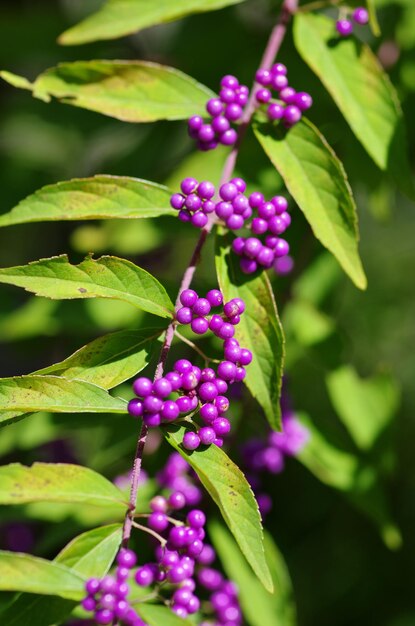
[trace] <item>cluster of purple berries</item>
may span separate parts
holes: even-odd
[[[336,25],[336,29],[338,33],[341,37],[347,37],[351,35],[353,31],[354,26],[353,22],[359,25],[364,25],[368,24],[369,20],[369,15],[367,9],[363,7],[358,7],[353,11],[352,16],[352,20],[344,18],[337,20]]]
[[[288,211],[288,202],[284,196],[276,196],[267,202],[261,192],[254,192],[249,197],[249,206],[257,212],[251,223],[251,233],[256,236],[244,237],[236,237],[232,243],[232,249],[240,258],[240,266],[242,271],[247,274],[252,274],[260,267],[267,269],[273,267],[277,273],[281,273],[281,260],[289,254],[289,245],[287,241],[279,236],[291,225],[291,217]],[[263,241],[258,237],[263,235]]]
[[[301,120],[303,112],[310,108],[313,103],[312,97],[306,92],[298,92],[289,86],[286,66],[281,63],[277,63],[272,66],[270,70],[264,69],[259,69],[256,73],[256,81],[261,86],[255,93],[255,97],[258,103],[267,105],[267,115],[270,121],[280,121],[289,129]],[[278,92],[277,101],[274,101],[272,91]]]
[[[206,123],[203,117],[196,115],[191,117],[188,121],[188,130],[190,137],[197,140],[197,145],[200,150],[206,151],[216,148],[219,143],[223,145],[230,146],[235,144],[238,136],[236,130],[230,125],[240,120],[243,114],[243,108],[247,103],[249,95],[249,89],[244,85],[240,85],[238,79],[231,75],[227,75],[222,78],[220,85],[221,87],[218,98],[213,98],[208,101],[206,105],[206,111],[211,117],[210,123]]]
[[[113,624],[114,620],[118,620],[127,626],[146,626],[145,622],[142,620],[134,609],[128,602],[127,597],[130,591],[128,581],[132,569],[136,565],[137,557],[133,551],[126,549],[122,549],[117,556],[117,565],[115,576],[108,575],[100,580],[96,578],[92,578],[87,581],[85,588],[87,595],[82,601],[81,605],[85,611],[94,613],[94,619],[97,625],[104,625]]]
[[[203,181],[199,183],[196,179],[188,177],[181,182],[181,193],[172,194],[170,201],[172,207],[179,211],[178,218],[184,222],[191,222],[194,227],[203,228],[208,223],[208,215],[215,211],[216,205],[212,199],[215,194],[215,187],[210,181]]]
[[[243,462],[247,478],[255,494],[260,511],[263,517],[272,509],[272,501],[271,496],[262,490],[262,475],[266,473],[275,474],[282,472],[285,464],[285,457],[296,456],[303,448],[309,439],[309,432],[298,420],[286,401],[282,400],[282,432],[270,431],[266,437],[252,439],[243,446]]]

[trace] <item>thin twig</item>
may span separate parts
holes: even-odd
[[[137,523],[134,521],[132,521],[132,526],[149,534],[156,538],[160,543],[162,546],[166,546],[167,540],[160,535],[155,531],[147,527]]]
[[[181,340],[188,345],[195,351],[207,362],[220,363],[220,359],[214,359],[206,355],[195,343],[188,339],[179,332],[176,327],[175,331],[175,335]]]

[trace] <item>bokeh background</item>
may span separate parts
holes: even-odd
[[[300,626],[414,626],[415,510],[415,384],[415,208],[370,161],[317,79],[301,61],[288,36],[279,59],[288,65],[292,84],[313,94],[315,105],[309,113],[343,161],[358,203],[361,237],[361,252],[370,287],[361,293],[341,273],[335,261],[316,242],[300,212],[293,207],[294,224],[289,236],[296,265],[292,276],[273,279],[278,304],[287,333],[287,377],[294,407],[313,423],[311,453],[288,463],[283,473],[266,480],[275,505],[266,522],[286,560],[293,584]],[[100,173],[130,175],[176,186],[184,173],[217,182],[226,151],[217,150],[205,155],[194,153],[183,122],[133,125],[54,102],[46,104],[1,82],[0,121],[0,163],[1,213],[9,210],[23,198],[45,184]],[[96,0],[2,0],[0,6],[0,67],[31,78],[61,61],[96,59],[148,59],[177,67],[215,90],[222,75],[231,72],[250,85],[280,3],[272,0],[249,0],[241,5],[146,30],[132,37],[77,47],[60,47],[56,36],[100,5]],[[75,263],[90,251],[127,257],[155,274],[173,296],[197,235],[192,228],[163,220],[33,224],[6,228],[0,232],[0,266],[11,266],[66,252]],[[56,302],[34,297],[12,287],[0,287],[0,376],[28,373],[62,359],[82,345],[105,332],[145,324],[145,316],[126,305],[110,301]],[[134,448],[135,424],[109,416],[63,416],[38,414],[0,431],[0,462],[66,461],[84,464],[112,478],[128,471]],[[376,0],[383,35],[376,41],[365,28],[358,33],[373,46],[399,92],[408,123],[408,141],[414,162],[415,115],[415,2],[411,0]],[[61,546],[90,522],[66,516],[62,509],[30,507],[0,510],[0,547],[53,557]],[[367,450],[360,451],[327,384],[327,377],[344,365],[356,374],[359,390],[367,379],[380,388],[373,410],[382,414],[383,423]],[[281,181],[250,135],[246,138],[237,172],[268,195],[281,191]],[[369,487],[357,479],[344,489],[345,455],[351,453],[367,471]],[[145,462],[150,475],[166,452],[155,439]],[[196,280],[201,289],[213,285],[209,250]],[[250,410],[243,420],[242,432],[266,428],[262,416]],[[353,419],[364,422],[366,406],[357,403]]]

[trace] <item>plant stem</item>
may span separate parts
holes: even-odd
[[[288,25],[292,17],[298,10],[298,0],[284,0],[277,22],[270,35],[259,68],[266,69],[270,68],[281,46],[286,34]],[[124,521],[123,534],[123,546],[127,547],[131,532],[136,505],[143,453],[149,428],[142,423],[132,470],[129,505]],[[222,173],[220,185],[227,181],[232,177],[240,147],[257,106],[255,95],[258,85],[254,82],[239,128],[237,142],[227,158]],[[191,285],[205,243],[216,221],[213,214],[207,224],[202,230],[193,252],[188,266],[183,275],[176,301],[176,306],[180,305],[180,294]],[[177,323],[174,318],[167,328],[164,341],[155,373],[154,380],[161,378],[163,374],[165,365],[174,336]]]

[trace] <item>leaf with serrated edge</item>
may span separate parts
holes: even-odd
[[[263,541],[263,534],[260,515],[257,504],[251,489],[243,473],[221,449],[214,445],[190,453],[184,449],[181,444],[186,428],[172,426],[164,429],[166,439],[181,455],[197,473],[203,485],[219,508],[224,519],[248,562],[266,589],[272,591],[273,587],[270,573],[265,559]]]
[[[76,45],[98,40],[113,39],[127,35],[151,26],[179,19],[189,14],[210,11],[242,2],[244,0],[174,0],[159,0],[152,2],[145,0],[107,0],[100,9],[60,35],[58,40],[61,45]]]
[[[41,411],[48,411],[60,413],[110,413],[127,414],[127,402],[120,398],[113,397],[105,390],[94,384],[79,380],[73,380],[69,381],[59,376],[37,375],[20,376],[0,379],[0,421],[9,420],[14,417],[16,411],[30,412]]]
[[[102,578],[108,571],[116,555],[121,541],[122,531],[122,524],[113,524],[89,530],[74,538],[57,556],[53,561],[62,564],[83,576]],[[42,626],[59,623],[71,613],[76,603],[56,597],[47,598],[33,594],[23,593],[1,614],[2,621],[9,626]]]
[[[0,591],[21,591],[45,595],[50,595],[78,601],[82,599],[85,594],[84,587],[86,578],[59,563],[55,563],[44,559],[21,553],[0,551]]]
[[[309,222],[316,238],[334,255],[344,270],[359,288],[364,289],[367,283],[358,252],[358,235],[356,206],[343,166],[323,136],[313,124],[304,119],[287,132],[279,126],[255,122],[255,133],[266,153],[282,177],[289,191]]]
[[[406,134],[402,113],[395,89],[371,49],[353,37],[347,38],[334,37],[333,21],[325,16],[308,14],[296,14],[294,26],[294,39],[298,51],[305,61],[318,76],[336,103],[357,138],[377,165],[383,170],[389,170],[402,190],[410,196],[415,197],[414,184],[407,155]]]
[[[248,567],[234,539],[218,520],[212,519],[208,525],[208,531],[217,554],[228,577],[237,584],[239,592],[238,597],[246,620],[252,626],[295,626],[296,622],[292,586],[285,562],[282,557],[269,534],[264,532],[265,548],[265,553],[274,584],[274,592],[270,593],[265,590]]]
[[[101,475],[91,469],[73,464],[51,463],[35,463],[31,466],[25,466],[18,463],[13,463],[8,465],[0,467],[0,504],[14,505],[32,502],[81,503],[96,506],[119,506],[120,510],[124,511],[127,505],[121,491],[113,484]]]
[[[253,361],[247,366],[245,382],[252,394],[262,407],[272,428],[280,428],[280,405],[279,401],[283,369],[284,353],[284,342],[283,331],[279,320],[274,297],[268,278],[264,272],[255,277],[243,275],[239,267],[239,259],[230,249],[231,240],[229,236],[218,235],[216,250],[216,269],[218,277],[218,281],[226,301],[236,297],[242,298],[247,306],[236,329],[236,337],[242,346],[249,349],[253,354]]]
[[[214,96],[213,92],[187,75],[174,68],[144,61],[94,60],[63,63],[40,74],[32,84],[23,83],[25,89],[32,87],[33,96],[47,102],[53,97],[63,103],[97,112],[125,122],[134,123],[186,119],[195,114],[204,114],[206,100]],[[18,82],[25,80],[6,72],[0,72],[0,77],[17,87],[23,86]]]
[[[0,216],[0,227],[18,224],[48,221],[151,218],[166,215],[174,216],[178,213],[170,207],[169,201],[171,193],[166,187],[148,181],[127,177],[100,175],[94,177],[61,182],[43,187],[23,200],[15,207],[8,212]]]
[[[70,380],[77,379],[93,383],[104,389],[111,389],[134,376],[148,365],[152,357],[159,349],[158,337],[163,332],[163,328],[144,328],[137,330],[128,330],[111,333],[98,338],[78,350],[66,359],[60,362],[36,371],[35,374],[42,375],[52,374]]]
[[[0,269],[0,283],[15,285],[37,295],[57,300],[100,297],[119,300],[132,304],[138,308],[158,316],[169,317],[174,314],[174,307],[163,286],[149,273],[128,260],[110,256],[103,256],[95,260],[89,256],[77,265],[71,265],[66,254],[58,256],[34,261],[26,265]]]

